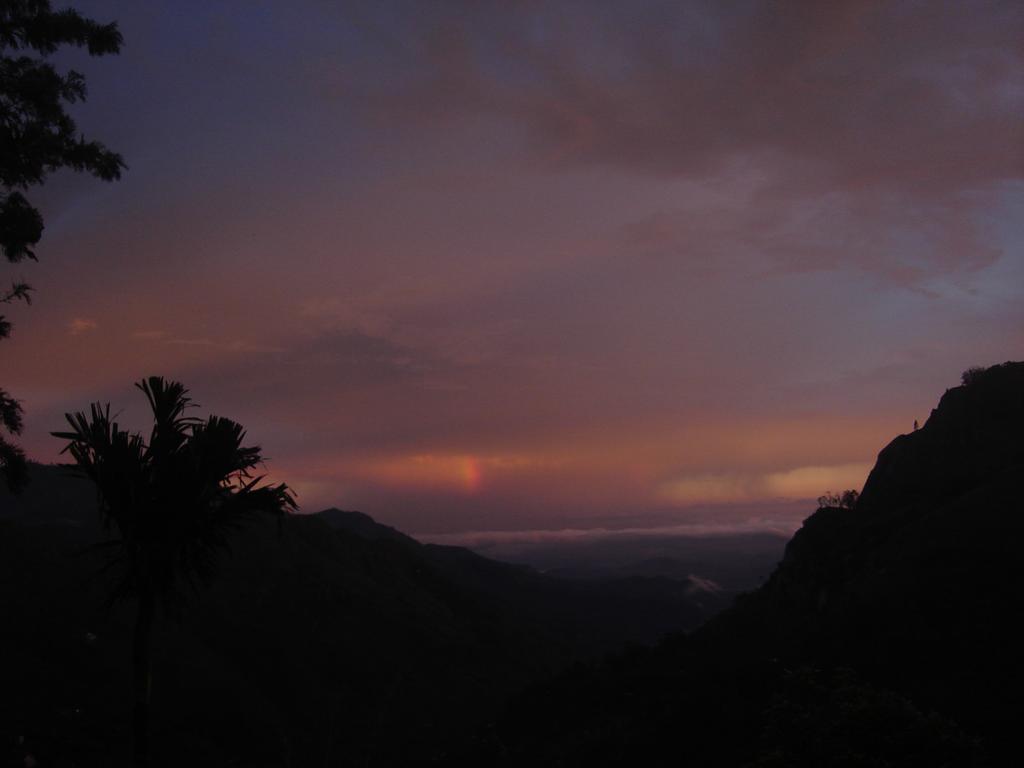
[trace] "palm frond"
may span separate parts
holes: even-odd
[[[204,421],[185,415],[192,402],[184,385],[153,376],[136,384],[148,400],[154,421],[148,445],[141,435],[127,432],[110,418],[110,405],[92,404],[90,411],[65,414],[70,430],[52,434],[69,442],[62,450],[74,458],[76,472],[94,482],[103,520],[117,528],[119,546],[105,546],[115,553],[106,567],[115,575],[110,598],[115,601],[137,594],[142,583],[155,590],[168,610],[178,602],[182,585],[194,592],[211,583],[219,561],[228,551],[232,534],[252,519],[263,516],[280,517],[297,509],[294,495],[285,484],[261,485],[263,476],[253,476],[252,470],[262,462],[260,446],[245,446],[245,428],[232,420],[212,415]]]
[[[154,421],[149,444],[149,451],[155,455],[162,456],[170,454],[178,450],[187,440],[190,427],[197,421],[193,418],[185,416],[185,411],[194,405],[184,385],[175,381],[165,381],[162,377],[152,376],[139,382],[134,385],[145,394],[152,412]]]

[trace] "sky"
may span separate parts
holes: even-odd
[[[1020,2],[625,2],[153,1],[79,1],[74,6],[101,21],[118,20],[126,43],[120,56],[95,59],[76,53],[57,58],[88,77],[89,100],[72,108],[81,130],[124,155],[129,171],[116,183],[60,172],[31,193],[47,221],[36,264],[5,266],[4,278],[25,278],[36,288],[34,304],[7,312],[16,329],[0,349],[0,377],[26,409],[25,447],[37,461],[57,461],[64,413],[109,400],[125,424],[145,428],[144,401],[130,384],[153,373],[184,381],[202,409],[239,420],[268,458],[266,472],[296,489],[304,512],[331,506],[361,510],[412,533],[442,535],[485,531],[794,529],[823,492],[860,487],[881,447],[927,414],[965,368],[1024,358],[1024,9]]]

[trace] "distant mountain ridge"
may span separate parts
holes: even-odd
[[[946,393],[921,430],[898,437],[882,450],[855,509],[821,508],[804,521],[767,583],[689,634],[676,632],[653,649],[629,644],[697,626],[719,606],[711,589],[690,595],[695,579],[626,578],[594,583],[553,578],[529,567],[493,561],[463,548],[423,544],[363,514],[334,509],[256,526],[240,535],[218,584],[188,609],[181,623],[163,623],[155,684],[155,736],[166,765],[302,765],[595,767],[696,765],[702,768],[976,768],[1014,764],[1024,673],[1024,494],[1024,363],[1009,363],[975,373]],[[43,764],[116,765],[126,746],[128,613],[97,610],[103,592],[97,553],[87,550],[98,534],[94,501],[82,485],[71,496],[62,470],[44,467],[39,497],[0,500],[0,607],[7,622],[0,636],[0,765],[31,747]]]
[[[330,508],[314,515],[336,529],[373,542],[385,541],[395,543],[426,562],[438,572],[486,602],[531,618],[532,623],[557,628],[567,636],[592,639],[586,644],[604,650],[629,643],[651,643],[669,632],[692,628],[727,605],[727,597],[702,580],[694,578],[677,579],[660,576],[622,576],[582,581],[543,574],[528,566],[495,561],[463,547],[422,543],[390,526],[380,524],[364,513]]]
[[[328,508],[319,514],[289,516],[280,527],[267,520],[238,535],[215,587],[188,606],[180,621],[161,621],[154,681],[154,739],[168,765],[307,765],[335,759],[356,764],[404,766],[433,763],[457,736],[496,717],[501,700],[526,682],[571,663],[629,643],[652,642],[665,633],[694,627],[726,603],[712,595],[691,595],[687,584],[668,579],[626,579],[605,583],[581,583],[545,576],[528,567],[493,561],[462,548],[424,544],[361,513]],[[45,764],[64,762],[96,767],[116,764],[127,745],[130,610],[103,611],[102,556],[90,547],[103,536],[90,486],[59,467],[35,465],[30,490],[17,500],[0,492],[0,609],[5,620],[0,637],[0,764],[20,760],[18,751],[28,749]]]
[[[334,529],[347,531],[368,540],[389,540],[416,543],[414,539],[392,527],[377,522],[370,516],[364,513],[356,511],[347,511],[332,507],[316,513],[316,517],[323,520]]]
[[[1024,363],[1011,362],[965,375],[965,384],[948,390],[923,427],[896,438],[881,451],[855,509],[823,508],[811,515],[787,546],[785,556],[766,584],[687,637],[671,638],[652,651],[632,654],[562,676],[519,697],[498,729],[501,758],[478,743],[459,764],[515,766],[676,766],[682,764],[727,768],[818,768],[830,766],[999,766],[1015,764],[1024,680],[1024,492]]]

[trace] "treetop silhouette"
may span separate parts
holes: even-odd
[[[280,516],[296,509],[294,496],[286,484],[266,485],[253,470],[263,462],[260,447],[243,445],[247,433],[240,424],[215,415],[203,420],[186,414],[193,404],[183,384],[153,376],[135,385],[146,395],[154,420],[148,441],[140,434],[127,431],[111,418],[109,404],[94,403],[89,411],[65,414],[71,430],[52,434],[69,442],[63,450],[73,456],[75,470],[94,483],[103,523],[115,533],[115,538],[102,545],[113,552],[106,570],[114,572],[111,602],[132,596],[139,601],[134,638],[135,706],[135,765],[148,765],[148,723],[152,628],[158,609],[175,609],[185,587],[194,592],[209,584],[216,572],[217,558],[229,549],[229,535],[257,516]]]

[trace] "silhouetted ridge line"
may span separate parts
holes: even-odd
[[[696,626],[726,603],[705,593],[692,598],[681,583],[661,578],[587,583],[549,577],[526,566],[497,562],[460,547],[425,545],[360,513],[327,509],[319,514],[287,516],[279,530],[275,521],[258,522],[237,536],[216,584],[177,624],[166,622],[155,652],[153,753],[167,765],[258,766],[346,764],[399,767],[444,763],[447,746],[462,734],[495,719],[505,698],[529,682],[570,664],[631,643],[652,643],[666,633]],[[18,500],[0,491],[0,603],[4,609],[0,662],[0,766],[19,761],[25,749],[49,763],[98,768],[117,765],[128,740],[122,712],[130,681],[124,660],[131,636],[131,611],[98,609],[106,594],[99,558],[88,547],[103,536],[91,488],[57,467],[35,465],[36,480]]]
[[[964,385],[947,390],[925,424],[917,431],[897,437],[882,450],[861,494],[859,508],[866,509],[912,503],[925,505],[966,492],[1007,469],[1024,464],[1024,363],[1008,362],[973,374]]]
[[[377,522],[369,515],[356,511],[348,511],[335,508],[329,508],[316,514],[317,517],[323,520],[334,529],[343,530],[369,540],[388,540],[403,541],[409,543],[417,543],[414,539],[392,527]]]
[[[465,749],[456,765],[529,766],[701,766],[705,768],[817,768],[834,765],[860,765],[973,767],[1012,764],[1019,742],[1020,695],[1024,687],[1024,558],[1024,509],[1019,485],[1024,475],[1024,363],[1016,362],[968,372],[963,385],[947,391],[923,428],[895,439],[882,452],[854,508],[824,507],[811,515],[787,546],[784,558],[766,584],[690,635],[673,637],[651,651],[639,651],[573,670],[515,699],[491,741],[485,734]]]

